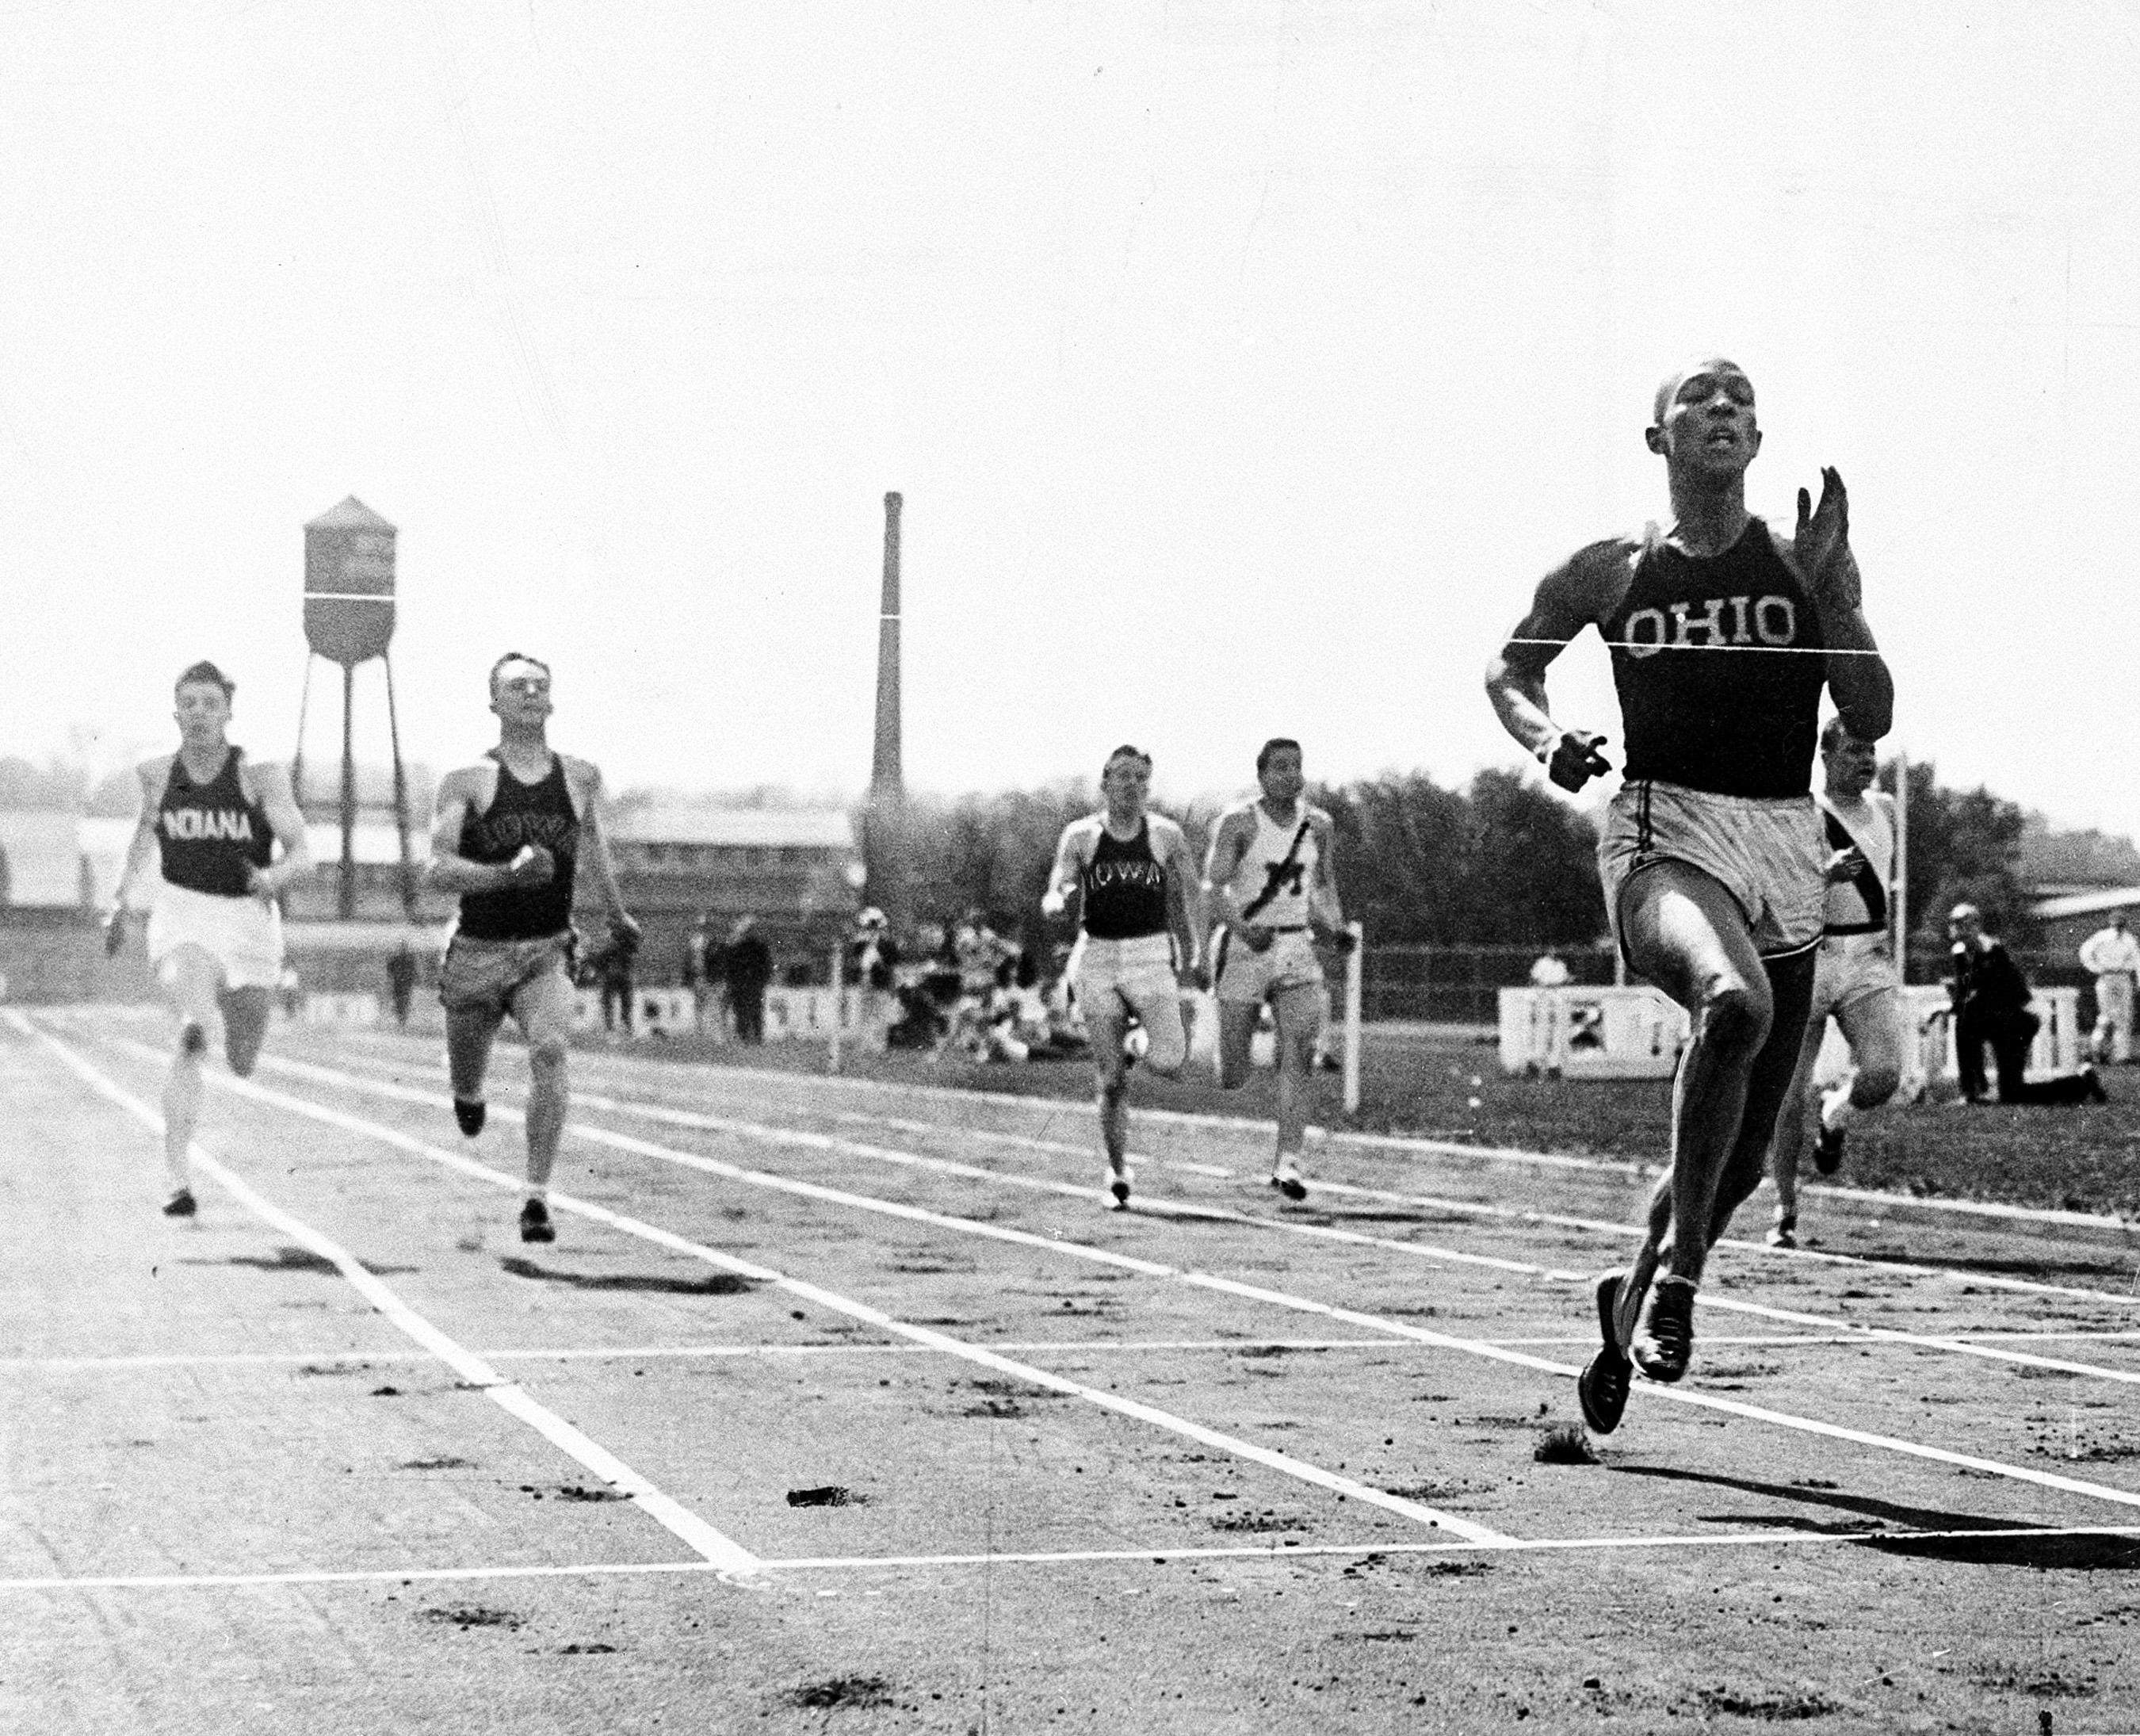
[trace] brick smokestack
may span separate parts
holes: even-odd
[[[886,493],[872,772],[864,825],[865,897],[886,912],[896,932],[904,929],[909,915],[902,846],[904,836],[901,680],[901,606],[900,535],[901,495]]]
[[[901,494],[886,493],[874,742],[871,793],[872,802],[898,802],[903,795],[901,690],[900,686],[901,622],[900,530],[902,501]]]

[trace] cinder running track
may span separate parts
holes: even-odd
[[[1311,1201],[1288,1207],[1263,1187],[1268,1135],[1230,1123],[1140,1117],[1137,1210],[1107,1213],[1084,1108],[584,1054],[547,1247],[518,1241],[520,1055],[502,1048],[483,1137],[454,1132],[434,1048],[420,1039],[278,1030],[253,1082],[212,1075],[194,1221],[160,1217],[161,1021],[118,1009],[0,1014],[6,1493],[0,1514],[0,1729],[30,1731],[1324,1731],[1656,1729],[1813,1719],[1820,1729],[2140,1730],[2140,1308],[2134,1247],[2121,1228],[1823,1193],[1820,1252],[1721,1251],[1699,1313],[1696,1372],[1676,1389],[1637,1384],[1625,1424],[1588,1464],[1539,1461],[1591,1345],[1588,1279],[1632,1247],[1641,1184],[1619,1167],[1338,1138],[1311,1148]]]

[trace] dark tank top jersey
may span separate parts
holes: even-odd
[[[267,868],[272,860],[272,834],[262,804],[245,798],[238,772],[243,750],[233,745],[215,775],[204,783],[194,784],[180,755],[174,755],[160,806],[157,824],[162,877],[169,883],[205,894],[235,898],[249,895],[248,867]]]
[[[1821,694],[1826,676],[1823,644],[1814,607],[1775,548],[1764,522],[1756,517],[1731,548],[1715,557],[1696,558],[1658,541],[1642,551],[1627,597],[1603,624],[1624,720],[1627,780],[1656,780],[1726,795],[1765,799],[1804,796],[1809,790]]]
[[[472,939],[503,941],[545,938],[562,932],[570,925],[579,826],[567,784],[562,756],[552,754],[550,773],[535,784],[523,784],[499,762],[495,795],[483,814],[464,814],[458,853],[469,861],[488,864],[508,863],[525,845],[539,845],[550,850],[557,859],[552,880],[540,886],[517,886],[462,894],[457,933]]]
[[[1165,873],[1151,849],[1149,821],[1141,822],[1136,837],[1124,842],[1115,838],[1102,822],[1092,857],[1081,872],[1082,927],[1093,938],[1114,940],[1137,938],[1167,932]]]

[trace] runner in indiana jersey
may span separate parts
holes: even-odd
[[[1651,1201],[1649,1233],[1631,1269],[1603,1276],[1596,1292],[1603,1344],[1578,1383],[1586,1420],[1602,1434],[1618,1425],[1632,1363],[1653,1379],[1678,1380],[1691,1360],[1694,1297],[1709,1248],[1763,1175],[1774,1120],[1797,1062],[1821,927],[1823,843],[1808,790],[1819,696],[1824,684],[1854,736],[1874,742],[1890,727],[1893,688],[1863,615],[1841,477],[1825,470],[1819,508],[1800,490],[1796,535],[1783,539],[1745,509],[1745,474],[1761,445],[1751,381],[1735,363],[1710,358],[1670,376],[1657,391],[1646,444],[1665,460],[1674,522],[1668,530],[1593,543],[1547,575],[1487,675],[1488,691],[1504,725],[1566,789],[1609,769],[1596,733],[1564,729],[1549,714],[1544,673],[1562,647],[1588,626],[1607,638],[1627,737],[1627,778],[1609,806],[1599,853],[1609,918],[1627,963],[1689,1011],[1692,1032],[1675,1095],[1671,1168]],[[1661,1261],[1669,1260],[1646,1320],[1640,1311]]]
[[[1314,942],[1318,930],[1341,947],[1349,947],[1333,873],[1333,830],[1329,814],[1305,802],[1302,748],[1290,738],[1272,738],[1257,755],[1260,798],[1226,809],[1214,829],[1204,883],[1219,923],[1211,942],[1211,974],[1220,1021],[1216,1075],[1221,1089],[1239,1089],[1249,1075],[1252,1039],[1264,1005],[1273,1009],[1277,1063],[1276,1150],[1270,1184],[1291,1202],[1306,1197],[1298,1163],[1304,1140],[1315,1045],[1325,1016],[1323,973]]]
[[[546,740],[552,706],[549,666],[514,652],[494,665],[490,676],[491,709],[499,720],[499,744],[479,764],[449,773],[438,787],[429,875],[434,884],[459,895],[459,913],[440,973],[454,1115],[463,1134],[475,1138],[485,1125],[484,1082],[493,1044],[505,1016],[513,1016],[526,1039],[532,1075],[525,1124],[528,1194],[518,1221],[523,1242],[553,1242],[547,1191],[567,1109],[567,1053],[575,998],[567,968],[577,868],[586,859],[608,912],[614,937],[636,939],[638,927],[624,909],[601,822],[601,775],[593,764],[554,752]]]
[[[1188,901],[1190,869],[1186,840],[1175,821],[1147,811],[1151,757],[1126,745],[1110,755],[1101,779],[1103,809],[1068,826],[1060,838],[1042,909],[1060,915],[1073,893],[1079,897],[1082,933],[1071,964],[1077,1003],[1087,1026],[1096,1070],[1100,1126],[1113,1207],[1126,1208],[1134,1179],[1126,1156],[1126,1098],[1129,1062],[1137,1054],[1154,1072],[1172,1078],[1186,1061],[1187,1043],[1180,1009],[1180,986],[1197,976],[1195,930]],[[1132,1034],[1143,1039],[1141,1050],[1128,1047]]]
[[[303,821],[283,767],[251,765],[226,736],[235,685],[210,661],[189,666],[177,680],[175,716],[182,740],[177,754],[140,765],[141,812],[115,897],[106,941],[110,951],[123,943],[128,910],[153,853],[160,863],[146,936],[150,961],[179,1021],[178,1045],[164,1094],[165,1160],[170,1189],[164,1211],[173,1217],[191,1217],[198,1208],[190,1185],[190,1153],[203,1092],[202,1058],[219,1040],[233,1072],[249,1075],[264,1040],[271,995],[282,969],[282,936],[274,898],[291,880],[311,869]]]

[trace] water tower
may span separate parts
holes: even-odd
[[[399,743],[389,647],[395,623],[395,527],[351,496],[303,527],[305,550],[304,623],[308,652],[292,774],[297,802],[303,804],[303,736],[313,657],[326,658],[342,668],[343,715],[341,799],[341,864],[337,914],[345,920],[355,917],[356,907],[356,797],[353,720],[354,677],[356,666],[376,657],[385,668],[402,902],[405,915],[415,917],[415,882],[410,850],[406,779]]]

